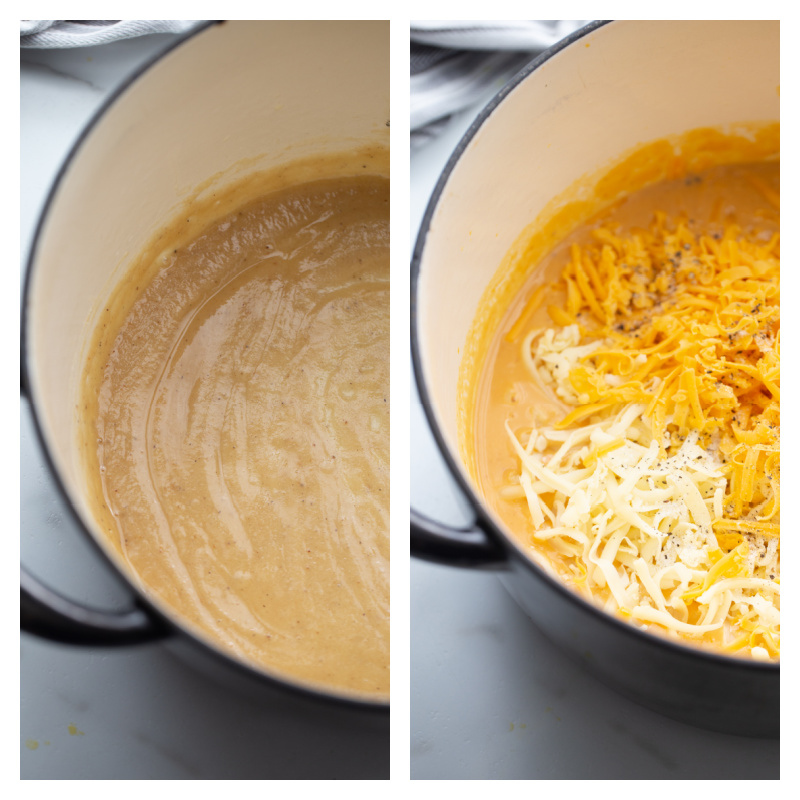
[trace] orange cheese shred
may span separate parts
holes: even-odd
[[[558,282],[535,290],[507,335],[507,341],[520,340],[548,292],[561,301],[546,308],[557,330],[530,330],[520,347],[534,380],[546,380],[569,413],[517,438],[506,424],[520,461],[520,475],[510,488],[528,503],[536,530],[531,541],[567,565],[572,583],[627,619],[719,644],[723,651],[763,659],[779,657],[780,531],[780,235],[726,222],[725,202],[720,203],[715,223],[701,230],[695,221],[657,211],[648,227],[624,228],[609,215],[591,231],[590,241],[571,245]],[[753,183],[771,208],[765,216],[774,221],[780,193],[756,177]]]
[[[624,237],[606,225],[596,228],[591,246],[573,245],[562,278],[567,307],[549,306],[550,317],[559,325],[579,323],[582,334],[606,339],[609,344],[585,356],[570,373],[570,382],[585,402],[567,415],[556,427],[565,429],[621,402],[644,402],[654,436],[663,444],[667,432],[684,438],[690,430],[700,431],[702,442],[722,441],[732,456],[732,466],[726,506],[739,518],[779,518],[780,347],[780,237],[748,239],[735,224],[726,225],[720,237],[693,233],[688,220],[680,219],[670,225],[666,214],[658,212],[649,228]],[[773,190],[758,187],[767,196]]]

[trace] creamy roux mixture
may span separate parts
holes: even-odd
[[[389,179],[366,175],[314,181],[274,192],[213,223],[188,246],[169,248],[169,233],[159,244],[167,255],[152,281],[129,279],[112,309],[127,309],[121,317],[107,312],[102,322],[108,355],[90,365],[84,380],[88,469],[96,504],[95,515],[144,587],[228,650],[271,671],[305,682],[381,699],[389,694]]]

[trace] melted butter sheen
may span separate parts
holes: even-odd
[[[99,514],[142,584],[233,653],[295,679],[379,697],[389,692],[389,224],[388,179],[365,177],[319,181],[272,194],[219,221],[187,247],[176,251],[134,302],[120,327],[109,358],[93,380],[99,478],[107,505]]]

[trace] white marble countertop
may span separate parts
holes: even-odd
[[[22,635],[20,696],[21,779],[177,779],[388,778],[388,740],[369,731],[323,728],[302,717],[264,710],[190,670],[158,645],[111,650],[64,647]],[[154,35],[93,48],[59,51],[21,51],[21,248],[23,271],[38,216],[49,188],[72,143],[100,105],[125,78],[176,39],[171,35]],[[35,438],[26,400],[21,401],[21,561],[35,574],[69,597],[105,608],[126,607],[126,596],[72,521],[52,483]]]
[[[411,561],[411,778],[419,779],[778,779],[780,743],[715,734],[671,721],[623,699],[569,661],[535,628],[493,575]],[[435,519],[463,525],[470,521],[431,435],[414,385],[411,392],[411,499],[416,508]],[[481,108],[477,106],[455,117],[441,137],[411,155],[411,213],[412,245],[432,190],[453,149]],[[393,531],[395,551],[400,537]]]

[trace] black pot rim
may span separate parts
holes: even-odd
[[[27,397],[38,443],[57,491],[78,527],[113,573],[119,577],[133,597],[136,604],[170,630],[191,641],[193,645],[208,653],[215,661],[249,680],[260,681],[279,691],[306,699],[380,717],[389,716],[389,701],[363,699],[345,694],[327,692],[259,669],[226,653],[212,642],[200,637],[157,606],[117,567],[76,509],[52,459],[37,407],[36,394],[30,381],[32,365],[28,339],[28,311],[33,276],[41,237],[49,218],[59,188],[89,136],[107,113],[143,75],[168,55],[200,34],[218,25],[225,24],[225,20],[214,20],[202,24],[176,39],[171,45],[148,60],[125,79],[105,100],[82,130],[62,163],[50,188],[38,219],[27,260],[22,298],[20,343],[21,347],[21,390]]]
[[[601,626],[608,626],[639,643],[662,649],[665,653],[715,665],[722,669],[764,674],[777,674],[780,668],[779,662],[764,662],[739,658],[676,642],[633,626],[608,614],[584,599],[548,574],[531,560],[517,542],[498,525],[464,475],[460,464],[451,452],[439,427],[422,367],[417,304],[421,263],[430,226],[449,179],[472,141],[489,118],[512,92],[555,55],[600,28],[619,21],[599,20],[590,23],[569,35],[536,57],[510,80],[479,113],[455,148],[441,174],[430,198],[418,232],[411,260],[410,294],[411,352],[414,375],[421,402],[432,434],[453,478],[469,503],[479,526],[485,534],[521,567],[531,573],[567,601],[595,619]]]

